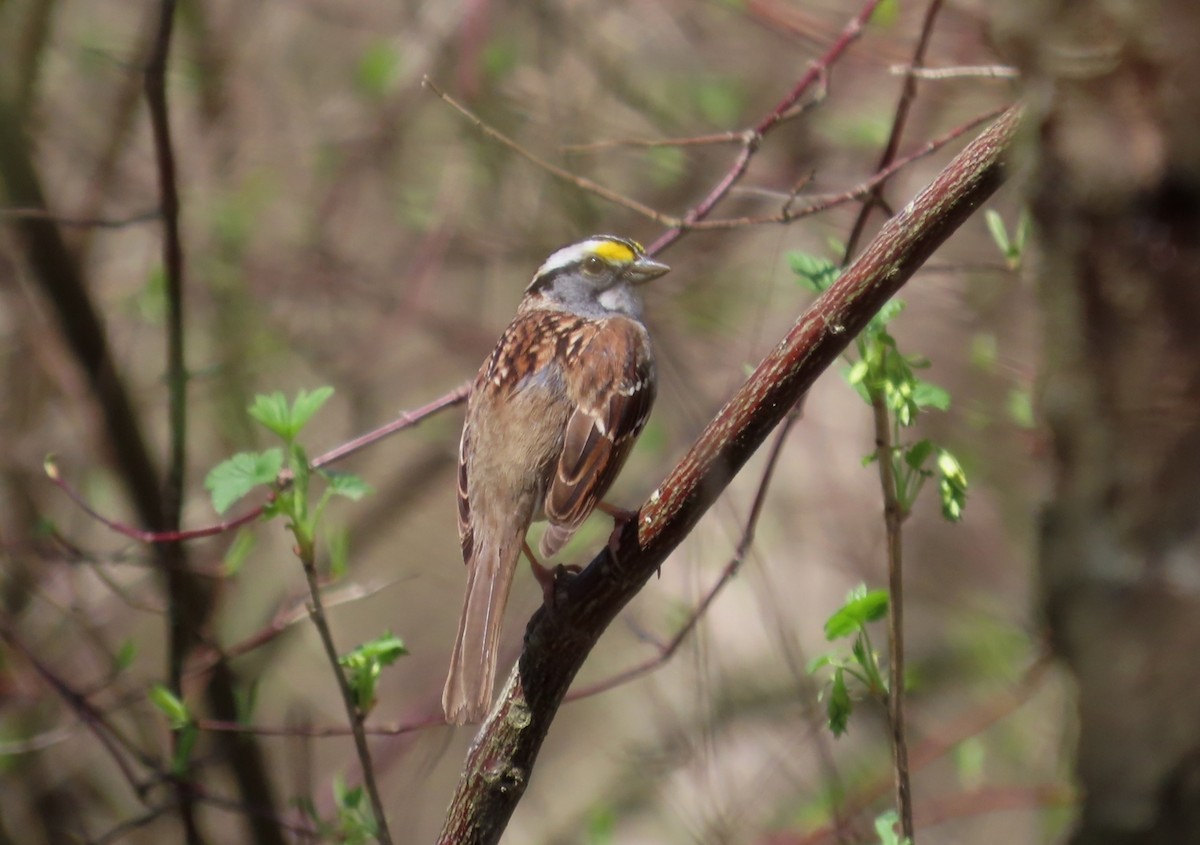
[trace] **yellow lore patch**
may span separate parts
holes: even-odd
[[[591,250],[592,253],[613,263],[622,264],[632,262],[636,257],[634,252],[626,244],[615,241],[600,241],[595,244]]]

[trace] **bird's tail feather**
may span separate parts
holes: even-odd
[[[502,619],[521,550],[520,536],[509,536],[500,543],[490,543],[485,535],[477,534],[471,560],[468,564],[468,581],[465,600],[442,700],[446,720],[456,725],[481,721],[487,714],[492,699]]]

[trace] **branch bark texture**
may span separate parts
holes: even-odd
[[[804,314],[719,413],[625,529],[614,557],[603,550],[580,575],[564,583],[553,608],[542,607],[529,622],[523,652],[494,710],[473,743],[439,841],[445,845],[483,845],[497,842],[527,785],[541,744],[574,676],[604,630],[686,536],[754,451],[877,311],[968,216],[995,191],[1005,178],[1004,158],[1021,114],[1014,106],[972,142],[918,197],[887,223],[854,264]]]

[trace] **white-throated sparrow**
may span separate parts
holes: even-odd
[[[603,234],[557,250],[542,264],[527,289],[514,318],[481,368],[473,385],[461,439],[458,478],[458,522],[462,552],[468,571],[466,597],[442,700],[446,719],[457,724],[482,720],[491,702],[502,617],[528,528],[535,518],[550,522],[538,548],[544,557],[557,553],[588,516],[614,480],[648,418],[656,391],[656,373],[637,286],[668,272],[668,266],[647,256],[639,243]]]

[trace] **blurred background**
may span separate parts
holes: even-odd
[[[681,139],[742,130],[760,121],[834,41],[859,6],[820,0],[752,2],[327,2],[184,2],[178,8],[167,81],[181,204],[189,387],[185,527],[216,523],[203,475],[231,453],[271,445],[244,412],[255,394],[331,385],[337,393],[304,434],[315,455],[441,396],[470,378],[510,317],[533,271],[552,249],[597,231],[653,242],[664,227],[564,182],[486,136],[420,84],[428,78],[532,153],[673,216],[695,205],[734,163],[737,144],[644,147],[597,142]],[[824,727],[823,680],[805,665],[831,650],[821,626],[855,585],[887,586],[883,523],[870,409],[832,370],[815,386],[785,447],[748,560],[680,650],[656,672],[560,711],[505,841],[559,843],[874,842],[871,821],[891,801],[886,714],[865,700],[839,740]],[[1065,780],[1071,706],[1056,671],[1046,668],[1031,592],[1034,520],[1044,481],[1030,398],[1037,351],[1030,285],[1001,255],[978,214],[909,283],[893,330],[903,351],[929,357],[928,379],[951,391],[951,410],[923,417],[912,438],[931,437],[958,454],[972,485],[964,521],[945,523],[931,489],[905,531],[913,782],[921,843],[1056,842],[1071,811]],[[0,215],[0,590],[9,648],[0,652],[0,843],[183,841],[161,788],[144,803],[122,775],[109,748],[36,667],[67,680],[150,760],[166,760],[169,726],[145,695],[166,668],[163,585],[146,547],[104,528],[45,478],[42,459],[53,452],[63,475],[102,515],[136,526],[92,392],[32,269],[16,225],[29,211],[6,199]],[[157,174],[141,76],[158,19],[159,4],[13,0],[0,5],[1,117],[24,132],[5,135],[5,160],[28,159],[77,263],[159,467],[166,465],[165,302]],[[465,580],[455,529],[454,472],[462,408],[450,409],[345,461],[376,490],[361,503],[334,503],[328,521],[349,533],[349,573],[329,585],[330,618],[340,651],[391,629],[411,652],[383,674],[372,724],[399,725],[435,718]],[[674,267],[646,296],[662,379],[655,415],[609,500],[632,508],[647,497],[733,390],[813,299],[789,267],[794,251],[839,261],[859,206],[851,202],[793,223],[690,233],[661,256]],[[342,703],[312,624],[302,617],[305,581],[286,534],[273,523],[251,527],[253,547],[235,572],[225,564],[233,533],[189,543],[188,565],[213,592],[207,637],[231,652],[240,691],[254,689],[253,726],[345,728]],[[823,98],[770,134],[717,217],[775,213],[788,196],[847,191],[874,173],[889,130],[924,8],[887,2],[859,41],[827,73]],[[764,466],[756,457],[601,642],[576,682],[582,688],[653,656],[715,583],[737,545]],[[433,841],[474,731],[436,726],[371,741],[396,841]],[[331,814],[334,776],[360,781],[351,738],[283,732],[254,737],[266,759],[278,814],[300,826],[299,798]],[[963,77],[922,82],[899,150],[902,154],[1015,98],[1011,80]],[[196,752],[210,800],[198,817],[208,842],[252,841],[225,757],[206,732]],[[925,60],[932,67],[995,64],[979,2],[946,3]],[[508,672],[542,592],[522,570],[509,605],[501,672]],[[974,135],[900,171],[883,195],[899,209]],[[584,564],[608,536],[609,520],[596,516],[562,560]],[[989,204],[1012,227],[1020,210],[1010,187]],[[204,671],[184,680],[185,699],[203,715]]]

